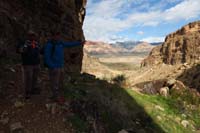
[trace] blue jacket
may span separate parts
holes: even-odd
[[[52,41],[48,41],[44,48],[44,61],[48,68],[51,69],[58,68],[62,68],[64,65],[64,48],[67,48],[81,45],[81,42],[67,42],[59,41],[55,41],[54,44],[52,44]],[[54,50],[51,49],[53,49],[53,45],[54,45]]]

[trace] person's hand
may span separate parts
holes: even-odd
[[[86,41],[85,40],[81,42],[81,45],[85,45],[86,43]]]
[[[99,44],[91,41],[90,41],[84,41],[80,44],[85,45],[96,45]]]

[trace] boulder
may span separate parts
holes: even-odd
[[[186,120],[182,120],[181,123],[182,126],[186,128],[191,124]]]
[[[136,84],[136,87],[141,88],[143,93],[150,94],[158,94],[161,87],[162,89],[163,85],[164,87],[166,83],[166,79],[162,79],[158,80],[150,81],[138,84]]]
[[[4,125],[8,124],[10,119],[8,118],[10,117],[7,117],[0,119],[0,123]]]
[[[176,83],[176,79],[171,79],[167,81],[166,85],[168,86],[172,86]]]
[[[144,92],[142,93],[151,94],[156,94],[157,92],[157,91],[154,87],[153,83],[151,82],[149,83],[144,85],[144,87],[142,91]]]
[[[10,133],[24,133],[24,128],[21,123],[22,122],[17,122],[10,125]]]
[[[158,121],[162,121],[162,117],[160,116],[156,116],[156,118]]]
[[[14,105],[16,108],[20,108],[24,106],[24,103],[20,101],[16,101],[14,104]]]
[[[171,89],[174,90],[182,90],[188,88],[182,83],[184,82],[182,82],[178,80],[177,80],[175,84],[173,85]]]
[[[119,133],[127,133],[129,132],[124,129],[118,132]]]
[[[167,97],[169,94],[169,88],[168,87],[164,87],[159,90],[159,94],[165,97]]]
[[[156,105],[155,108],[156,109],[160,111],[164,111],[165,109],[162,107],[158,105]]]

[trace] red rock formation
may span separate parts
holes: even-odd
[[[152,45],[146,42],[142,42],[140,43],[134,47],[131,51],[134,52],[150,52],[155,46]]]
[[[200,61],[200,21],[195,21],[197,22],[190,23],[187,25],[186,25],[180,29],[175,32],[170,34],[165,38],[165,42],[161,45],[163,46],[159,46],[153,49],[149,56],[142,62],[142,66],[146,66],[159,64],[162,63],[175,65],[174,64],[188,63],[192,63]]]

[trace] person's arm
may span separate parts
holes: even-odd
[[[54,68],[55,65],[53,63],[51,57],[51,53],[52,45],[49,43],[48,42],[45,46],[44,51],[44,61],[46,65],[50,68]]]
[[[65,42],[63,41],[61,42],[65,48],[67,48],[79,46],[83,43],[81,42],[77,42],[79,41],[75,42]]]

